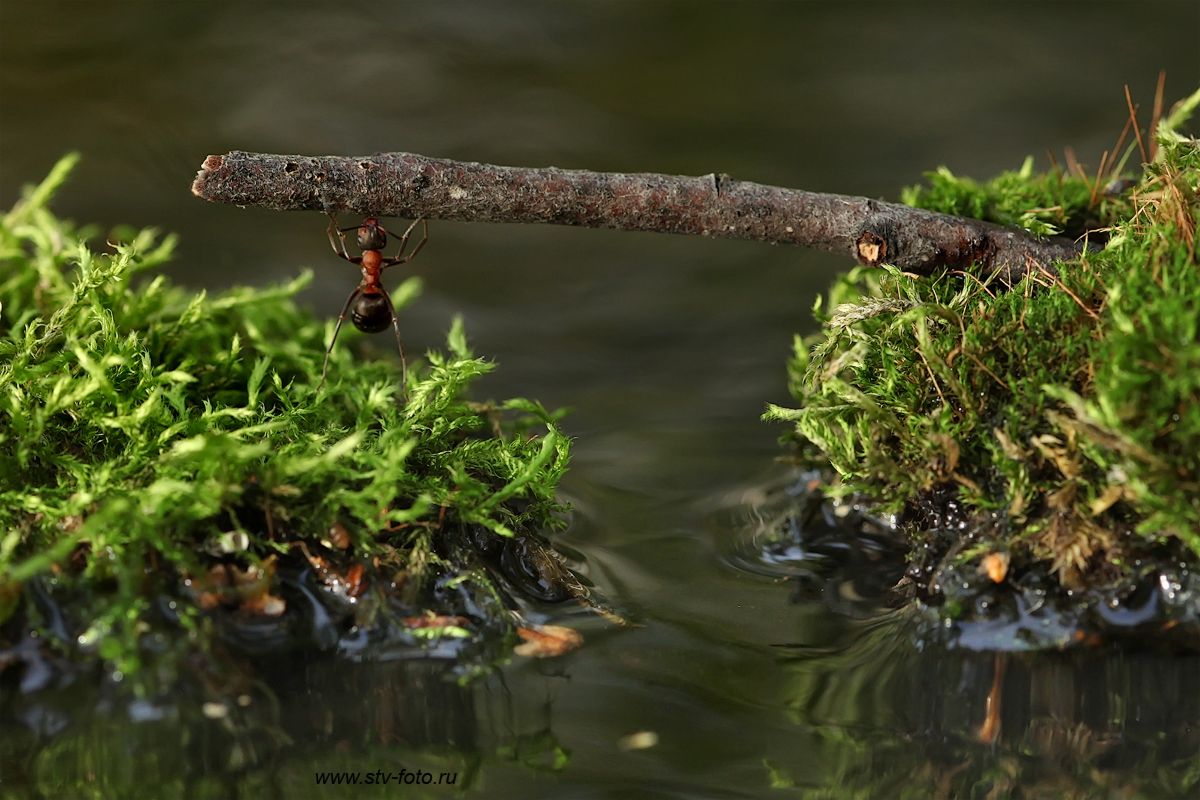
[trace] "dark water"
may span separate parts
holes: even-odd
[[[780,481],[778,430],[757,421],[766,402],[786,402],[784,363],[793,333],[812,330],[811,302],[845,263],[837,257],[755,244],[551,228],[438,223],[414,270],[426,279],[426,294],[402,321],[410,351],[438,345],[454,313],[462,313],[476,349],[501,363],[485,391],[573,407],[574,465],[563,487],[578,511],[564,541],[586,557],[588,576],[641,627],[617,630],[599,620],[572,616],[588,643],[562,660],[522,661],[467,687],[443,680],[440,665],[421,661],[363,664],[297,656],[263,665],[271,690],[248,686],[249,705],[218,721],[205,718],[200,696],[164,706],[97,703],[86,681],[58,688],[36,702],[9,697],[0,744],[0,797],[63,785],[152,796],[410,796],[413,787],[316,787],[314,769],[447,771],[486,797],[932,796],[1031,794],[1186,796],[1200,782],[1200,659],[1129,649],[1003,656],[923,645],[908,616],[851,587],[870,570],[852,562],[821,588],[732,557],[770,486]],[[358,154],[390,149],[500,163],[702,174],[718,170],[761,182],[890,198],[938,163],[980,177],[1070,145],[1092,166],[1121,130],[1125,82],[1148,108],[1158,69],[1167,69],[1169,97],[1190,92],[1200,78],[1195,4],[1044,3],[984,7],[754,3],[343,4],[339,3],[7,3],[0,4],[0,206],[70,149],[86,158],[57,209],[82,221],[158,226],[184,236],[174,277],[203,288],[282,280],[311,265],[318,277],[304,301],[334,315],[355,277],[327,251],[322,218],[211,206],[191,197],[188,184],[204,155],[229,150]],[[654,732],[654,747],[627,750],[636,732]],[[981,735],[990,698],[999,728]]]

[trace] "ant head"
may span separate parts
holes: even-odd
[[[362,292],[354,302],[351,311],[351,319],[356,328],[367,333],[378,333],[393,323],[393,314],[390,302],[382,292]]]
[[[362,250],[380,250],[386,247],[387,239],[387,233],[376,217],[366,217],[357,230],[357,245]]]

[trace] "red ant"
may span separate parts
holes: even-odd
[[[388,294],[381,282],[381,273],[388,267],[405,263],[415,258],[428,241],[428,228],[424,217],[419,217],[413,221],[399,238],[400,245],[396,257],[386,258],[381,252],[387,245],[388,232],[373,215],[366,217],[360,225],[338,228],[335,215],[329,213],[330,223],[326,234],[336,255],[362,268],[362,281],[350,294],[340,314],[324,361],[319,389],[324,383],[330,355],[348,311],[356,328],[367,333],[381,332],[390,323],[394,329],[402,368],[402,385],[407,395],[407,368],[395,310]],[[363,255],[353,257],[348,254],[345,243],[345,231],[356,230],[357,244]],[[419,222],[423,229],[422,238],[410,254],[404,254],[410,235]]]

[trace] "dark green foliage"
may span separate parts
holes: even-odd
[[[45,205],[75,163],[69,158],[0,221],[0,596],[0,624],[19,603],[20,587],[32,581],[83,591],[91,603],[79,641],[126,668],[136,666],[136,640],[156,587],[171,594],[218,559],[271,573],[269,562],[305,543],[315,548],[336,522],[347,528],[356,558],[382,561],[417,585],[439,572],[435,538],[449,526],[481,526],[501,535],[555,526],[555,487],[568,462],[568,442],[542,407],[520,399],[497,405],[470,402],[464,396],[472,381],[493,365],[472,355],[457,321],[448,335],[449,354],[429,353],[427,365],[410,370],[409,400],[403,401],[397,364],[356,358],[346,337],[335,350],[326,387],[316,393],[330,320],[317,320],[290,301],[310,276],[273,289],[233,289],[212,298],[170,286],[162,276],[134,281],[169,259],[174,241],[146,230],[102,255],[86,243],[96,235],[54,218]],[[412,280],[393,293],[398,305],[416,293]]]
[[[927,208],[1017,225],[1036,232],[1103,226],[1112,236],[1105,247],[1092,246],[1079,261],[1059,265],[1058,274],[1034,273],[1009,290],[958,272],[919,280],[890,269],[852,271],[833,288],[820,335],[798,342],[790,371],[792,392],[801,405],[795,410],[772,407],[767,417],[792,421],[799,436],[826,456],[844,479],[841,491],[869,493],[894,510],[911,507],[935,489],[953,486],[959,498],[992,528],[992,540],[962,551],[963,559],[997,549],[1048,561],[1067,583],[1113,571],[1139,542],[1174,541],[1200,555],[1200,273],[1195,250],[1200,144],[1174,132],[1200,100],[1197,92],[1159,128],[1159,153],[1135,188],[1118,198],[1106,198],[1100,187],[1056,174],[1034,175],[1030,165],[981,185],[940,171],[930,176],[930,186],[907,191],[904,199]]]

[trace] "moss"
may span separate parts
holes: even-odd
[[[403,403],[398,364],[356,358],[345,337],[333,353],[328,384],[317,391],[331,320],[317,320],[291,300],[311,275],[267,289],[235,288],[212,297],[174,287],[152,271],[169,260],[175,240],[147,229],[99,253],[90,244],[97,232],[57,219],[46,207],[75,164],[69,157],[0,221],[0,622],[50,626],[40,597],[72,598],[77,626],[59,632],[63,648],[73,640],[127,672],[139,666],[139,641],[158,617],[158,598],[169,597],[175,618],[201,647],[211,634],[204,608],[221,607],[243,616],[270,616],[283,610],[278,573],[287,561],[304,559],[331,584],[362,579],[364,566],[376,589],[402,593],[417,614],[431,586],[497,595],[486,572],[456,563],[444,541],[455,531],[493,537],[553,529],[559,522],[555,486],[567,465],[569,448],[552,415],[533,402],[475,403],[466,398],[473,381],[494,367],[471,353],[461,323],[451,326],[445,353],[429,352],[426,364],[409,371],[408,401]],[[414,297],[418,284],[412,279],[392,294],[398,305]]]
[[[843,480],[839,492],[869,494],[893,511],[927,508],[930,497],[949,498],[966,509],[982,539],[958,553],[963,561],[1001,550],[1023,563],[1047,563],[1069,587],[1123,573],[1135,555],[1164,544],[1193,558],[1200,555],[1200,287],[1195,238],[1200,180],[1200,144],[1177,131],[1200,98],[1198,91],[1159,126],[1157,155],[1132,187],[1121,192],[1114,173],[1091,181],[1053,171],[1035,175],[1030,164],[985,183],[963,180],[941,169],[922,187],[905,191],[905,201],[938,210],[1022,226],[1036,233],[1093,229],[1085,255],[1050,272],[1031,274],[1010,290],[959,272],[922,280],[893,270],[851,270],[816,308],[824,329],[813,337],[797,340],[789,378],[797,409],[770,408],[767,418],[789,420],[809,449],[830,461]]]
[[[1087,229],[1087,222],[1098,218],[1118,216],[1127,204],[1121,197],[1113,198],[1101,192],[1097,198],[1093,185],[1078,175],[1065,175],[1059,171],[1035,174],[1033,158],[1027,158],[1020,170],[1006,172],[984,183],[956,176],[943,166],[926,175],[927,184],[907,188],[902,192],[901,201],[912,206],[1019,227],[1038,235],[1051,235],[1066,232],[1078,235]]]

